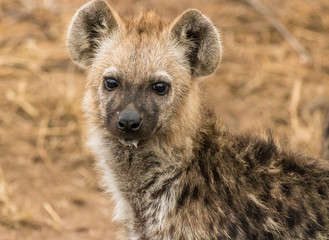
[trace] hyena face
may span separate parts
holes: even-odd
[[[87,114],[91,112],[91,118],[95,118],[92,122],[97,122],[99,128],[103,128],[108,135],[117,139],[125,145],[135,145],[142,140],[150,139],[156,133],[170,129],[174,123],[171,119],[188,100],[188,93],[193,92],[193,78],[210,74],[215,70],[219,62],[221,50],[218,33],[208,18],[195,10],[188,10],[169,25],[160,20],[151,12],[145,13],[134,19],[126,21],[122,20],[106,3],[100,0],[96,0],[87,4],[77,12],[70,27],[68,37],[68,47],[71,57],[79,64],[89,68],[89,75],[84,105],[84,109]]]
[[[189,77],[189,73],[183,66],[184,62],[178,63],[180,58],[170,49],[174,46],[166,45],[164,40],[167,36],[162,34],[151,36],[133,32],[119,37],[116,41],[108,45],[104,45],[105,50],[96,55],[93,65],[96,70],[90,74],[92,74],[91,80],[97,89],[97,94],[95,90],[94,98],[98,103],[99,110],[105,126],[111,135],[117,138],[124,144],[136,144],[141,140],[149,139],[156,132],[161,128],[165,128],[175,103],[181,99],[183,94],[181,89],[189,89],[191,84]],[[184,81],[173,81],[179,77],[187,80]]]

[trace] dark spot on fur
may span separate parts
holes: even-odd
[[[214,126],[209,126],[210,129],[208,130],[212,132],[212,135],[210,136],[204,133],[201,134],[201,139],[200,143],[199,156],[202,156],[206,154],[207,157],[212,157],[218,152],[217,137],[217,132]],[[212,117],[214,116],[209,116]]]
[[[193,159],[189,165],[187,166],[186,170],[186,174],[189,174],[192,168],[193,166],[194,168],[194,164],[195,160]]]
[[[273,234],[269,232],[265,232],[264,234],[264,238],[262,239],[267,240],[274,240],[274,238]]]
[[[250,157],[250,153],[249,153],[244,156],[244,160],[248,163],[247,169],[251,169],[255,167],[255,165],[252,158]]]
[[[142,158],[144,158],[145,166],[143,166],[143,170],[146,172],[149,172],[151,168],[152,169],[153,167],[153,169],[157,167],[160,167],[161,165],[160,163],[152,158],[153,159],[149,159],[145,157]]]
[[[322,226],[326,225],[325,224],[322,213],[319,211],[316,212],[317,223],[318,225]]]
[[[322,226],[326,225],[325,224],[323,217],[324,217],[323,214],[326,214],[322,212],[319,208],[317,203],[316,202],[312,202],[311,205],[314,212],[316,216],[316,222],[319,227]]]
[[[178,207],[183,207],[187,200],[189,196],[190,191],[189,186],[184,186],[181,192],[181,194],[179,198],[178,199],[177,203]]]
[[[141,187],[140,191],[146,190],[150,188],[155,183],[157,179],[157,176],[154,176],[152,179],[143,186]]]
[[[128,158],[128,166],[130,170],[133,160],[133,154],[131,153]]]
[[[198,200],[199,198],[199,193],[200,195],[198,187],[196,185],[193,189],[192,194],[192,199],[194,200]]]
[[[290,184],[289,183],[285,183],[281,185],[282,193],[287,197],[289,197],[291,195],[292,189]]]
[[[286,173],[296,173],[302,175],[304,175],[306,173],[305,169],[304,169],[295,162],[293,160],[289,159],[285,160],[282,164],[283,171]]]
[[[264,215],[263,211],[261,210],[259,206],[257,206],[254,202],[250,201],[248,201],[246,209],[246,214],[251,218],[256,219],[254,220],[259,221],[263,219]]]
[[[234,202],[233,203],[233,198],[230,190],[226,185],[224,189],[225,191],[226,197],[226,201],[229,206],[232,207]]]
[[[302,221],[301,214],[300,212],[292,208],[289,208],[287,212],[288,217],[287,215],[286,220],[286,221],[289,228],[292,229],[297,225],[299,225],[301,222]]]
[[[235,161],[235,157],[236,157],[234,152],[229,148],[226,146],[222,146],[222,158],[227,160],[228,161],[232,160]]]
[[[169,229],[170,235],[173,236],[174,236],[176,229],[175,231],[175,226],[171,225]]]
[[[141,35],[141,34],[145,32],[146,29],[145,29],[140,26],[138,26],[137,29],[137,33]]]
[[[259,238],[259,234],[258,233],[254,233],[250,232],[251,233],[247,233],[247,240],[258,240]]]
[[[275,206],[276,209],[278,213],[282,213],[283,211],[283,205],[282,201],[278,201]]]
[[[254,153],[255,159],[263,164],[267,163],[277,151],[275,144],[274,145],[273,140],[269,139],[271,140],[266,141],[260,140],[259,141],[255,143]]]
[[[328,197],[327,195],[328,195],[326,186],[320,185],[322,186],[319,186],[317,190],[322,199],[324,199]]]
[[[212,168],[212,172],[214,181],[216,183],[218,183],[220,178],[219,174],[216,168],[214,168],[216,167]]]
[[[204,178],[206,183],[209,183],[210,181],[210,179],[206,168],[205,163],[203,159],[199,159],[198,163],[201,173]]]
[[[229,228],[229,236],[233,239],[235,239],[238,235],[238,228],[232,224]]]
[[[271,198],[271,193],[270,195],[271,189],[271,188],[270,184],[266,183],[268,184],[265,184],[263,195],[262,193],[260,196],[261,201],[266,203],[267,201],[268,203]]]
[[[210,200],[209,196],[205,196],[203,200],[204,200],[204,203],[206,206],[210,204]]]
[[[211,221],[209,226],[210,232],[213,232],[215,229],[214,223],[212,222]]]
[[[245,231],[243,232],[248,233],[250,230],[250,225],[244,216],[241,216],[239,219],[241,223],[241,228]]]

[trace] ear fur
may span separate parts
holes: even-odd
[[[221,48],[220,35],[210,20],[200,12],[197,10],[192,9],[186,11],[174,21],[171,30],[171,37],[180,45],[184,47],[186,56],[190,65],[192,77],[199,77],[209,75],[215,71],[221,59],[222,47]]]
[[[119,28],[119,24],[121,20],[119,16],[109,7],[105,1],[101,0],[95,0],[88,3],[78,10],[72,20],[68,31],[67,40],[67,46],[70,56],[79,66],[86,67],[92,64],[93,58],[102,40],[106,38],[111,38]]]

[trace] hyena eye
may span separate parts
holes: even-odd
[[[170,86],[168,83],[164,82],[158,82],[154,84],[153,87],[152,87],[156,94],[157,94],[161,96],[162,96],[168,93]]]
[[[115,90],[118,86],[119,84],[117,80],[113,78],[109,77],[105,77],[104,80],[104,86],[106,90],[111,91]]]

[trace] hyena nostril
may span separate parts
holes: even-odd
[[[118,128],[120,129],[124,129],[125,128],[125,124],[124,123],[119,121],[118,124]]]
[[[131,126],[131,130],[133,131],[137,131],[141,128],[142,124],[142,120],[141,119],[139,123],[137,123],[137,122],[132,124]]]

